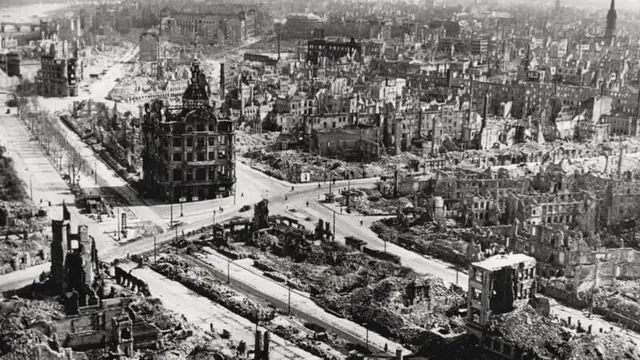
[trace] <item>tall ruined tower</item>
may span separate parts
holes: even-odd
[[[605,36],[605,40],[608,46],[611,46],[613,42],[615,36],[617,19],[617,13],[615,9],[615,0],[611,0],[610,8],[607,15],[606,22]]]

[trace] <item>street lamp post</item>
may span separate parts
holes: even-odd
[[[325,185],[327,181],[327,163],[325,159],[324,161],[324,181]]]
[[[117,209],[117,238],[119,243],[121,239],[120,224],[120,212],[118,207]]]
[[[181,217],[185,216],[183,214],[183,197],[181,197],[180,200],[180,217]]]
[[[33,175],[31,175],[30,178],[30,196],[33,202],[34,201],[36,201],[33,198],[33,192],[32,181]]]
[[[337,211],[333,210],[333,240],[336,241],[336,212]]]
[[[178,227],[176,224],[175,229],[175,239],[174,244],[176,248],[176,254],[178,251]]]
[[[351,177],[349,173],[347,173],[348,186],[347,191],[347,197],[346,201],[347,207],[347,213],[349,213],[350,203],[350,179]]]
[[[368,323],[364,322],[363,325],[365,327],[366,333],[365,341],[367,353],[369,350],[369,344],[368,327]]]
[[[291,287],[289,283],[288,286],[288,315],[291,315]]]
[[[173,225],[173,205],[174,193],[175,191],[173,185],[171,188],[171,196],[169,200],[170,202],[170,227],[174,226]]]
[[[227,284],[230,284],[230,261],[231,260],[227,259]]]
[[[97,160],[94,160],[94,181],[96,185],[98,185],[97,176]]]

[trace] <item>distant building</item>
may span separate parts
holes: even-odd
[[[292,14],[287,16],[286,21],[282,29],[282,34],[283,38],[294,39],[307,39],[311,37],[313,30],[322,26],[323,20],[318,16],[311,14]]]
[[[332,61],[335,61],[348,55],[351,56],[362,55],[362,46],[356,42],[353,37],[349,42],[343,41],[333,41],[322,39],[317,39],[309,40],[307,46],[307,61],[313,64],[318,64],[321,58],[325,57]]]
[[[161,40],[158,34],[151,32],[143,32],[139,38],[139,57],[140,61],[158,61],[162,55],[161,54]]]
[[[21,65],[21,58],[20,54],[11,52],[6,54],[0,54],[0,70],[6,73],[9,77],[16,76],[21,76],[20,63]]]
[[[479,55],[486,56],[488,51],[488,40],[484,37],[478,37],[473,39],[472,38],[470,45],[470,50],[471,54],[475,55]]]
[[[157,100],[145,105],[143,129],[143,179],[147,196],[174,201],[195,201],[231,195],[233,186],[236,181],[234,157],[234,146],[235,140],[233,122],[216,115],[210,103],[210,90],[205,76],[200,70],[197,59],[192,66],[192,82],[184,93],[181,107],[171,108],[164,105],[162,101]]]
[[[255,11],[221,13],[212,11],[197,11],[187,10],[171,14],[167,12],[161,21],[161,35],[165,35],[171,39],[181,38],[193,38],[196,34],[206,43],[222,42],[226,41],[237,42],[246,40],[256,35],[257,31]]]
[[[77,47],[73,50],[69,48],[69,44],[66,40],[58,43],[51,44],[49,49],[41,57],[41,68],[35,77],[37,90],[38,95],[46,97],[74,97],[79,95],[79,82],[83,79],[82,61],[79,59]]]

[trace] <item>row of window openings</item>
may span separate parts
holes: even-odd
[[[535,272],[535,268],[531,267],[533,268],[528,268],[526,269],[522,268],[518,271],[517,275],[518,279],[523,280],[531,279],[534,278]],[[472,269],[473,274],[472,276],[474,280],[478,282],[482,282],[483,281],[483,277],[484,271],[480,269]],[[521,263],[520,266],[523,266],[523,263]],[[475,300],[475,295],[474,298]]]
[[[200,168],[193,171],[186,171],[186,172],[182,169],[173,169],[172,176],[173,181],[207,181],[207,168]],[[217,171],[217,178],[226,177],[230,175],[226,167],[219,167],[218,170],[214,169],[209,169],[209,176],[208,180],[213,180],[216,176]]]
[[[183,142],[181,137],[174,137],[172,141],[172,147],[182,147]],[[205,138],[198,138],[196,142],[197,147],[205,147]],[[194,142],[194,138],[186,138],[186,147],[193,147]],[[223,145],[226,143],[225,136],[218,136],[218,144]],[[208,146],[215,146],[215,137],[208,137]]]
[[[218,151],[217,158],[215,152],[208,152],[208,160],[205,152],[198,152],[195,157],[196,161],[213,161],[217,159],[226,159],[226,151],[222,150]],[[182,153],[178,152],[173,153],[172,160],[175,161],[183,161]],[[193,153],[187,152],[185,160],[188,162],[194,161]]]

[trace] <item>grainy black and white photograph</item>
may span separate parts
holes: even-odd
[[[640,0],[0,0],[0,360],[640,360],[640,196]]]

